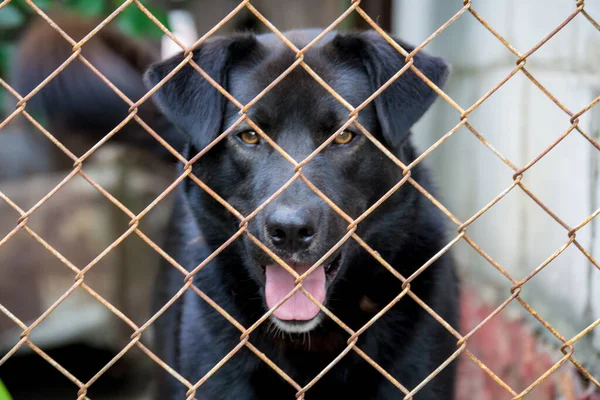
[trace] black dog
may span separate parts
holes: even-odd
[[[193,164],[193,173],[244,216],[250,214],[294,176],[294,166],[244,121]],[[300,177],[248,222],[248,231],[301,275],[330,250],[347,232],[348,222],[324,202]],[[299,66],[248,110],[248,116],[298,163],[310,154],[348,120],[349,111]],[[360,335],[356,345],[409,390],[414,389],[456,350],[456,339],[407,295]],[[294,288],[294,278],[245,235],[240,236],[194,276],[194,283],[247,329]],[[301,386],[306,385],[346,348],[349,335],[298,291],[250,335],[250,342]],[[301,169],[304,176],[351,218],[359,217],[403,177],[402,170],[378,149],[355,125],[351,125]],[[433,257],[447,242],[442,215],[433,204],[407,182],[358,225],[357,235],[406,278]],[[356,332],[403,291],[400,282],[351,237],[306,278],[303,287]],[[199,381],[240,342],[240,331],[190,289],[155,324],[160,357],[192,383]],[[305,54],[305,61],[342,97],[356,108],[405,65],[404,57],[375,32],[328,34]],[[198,153],[240,118],[239,110],[190,66],[186,65],[155,94],[154,101],[173,126],[162,120],[162,135],[189,159]],[[244,105],[249,102],[295,61],[295,54],[273,35],[242,34],[208,40],[194,51],[194,61]],[[239,230],[239,220],[197,184],[188,179],[179,186],[166,249],[182,265],[193,270]],[[359,113],[358,121],[402,161],[409,162],[416,157],[408,131],[438,96],[410,69]],[[293,399],[297,390],[244,346],[197,389],[196,398],[204,400],[237,399],[242,400]],[[355,352],[350,351],[307,391],[307,399],[398,399],[405,395]],[[444,255],[411,282],[411,290],[452,326],[458,327],[458,290],[453,261]],[[454,399],[455,368],[453,362],[413,396],[414,400]],[[46,90],[54,92],[43,105],[51,120],[69,119],[69,108],[61,94],[68,90],[68,98],[76,102],[78,90],[67,79]],[[183,287],[183,275],[166,263],[158,280],[156,308],[161,307]],[[447,64],[421,51],[414,58],[414,65],[440,87],[447,78]],[[185,399],[186,388],[163,371],[160,377],[157,399]],[[151,66],[144,77],[149,88],[157,84],[184,59],[181,55]],[[300,49],[312,40],[318,31],[298,31],[285,34]],[[420,164],[412,170],[412,177],[431,193],[427,170]],[[20,87],[27,92],[29,78],[43,69],[21,72]],[[144,94],[132,83],[127,85],[134,100]],[[121,115],[107,113],[104,117],[117,124]],[[97,78],[83,72],[78,76],[97,83]],[[409,52],[413,48],[398,41]],[[162,119],[154,109],[151,116]]]

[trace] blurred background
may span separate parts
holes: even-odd
[[[521,72],[515,75],[468,117],[472,126],[489,144],[519,168],[526,165],[569,128],[571,118]],[[77,289],[32,332],[31,340],[84,383],[128,344],[132,329],[83,289]],[[580,117],[580,128],[596,142],[596,146],[575,130],[526,173],[523,182],[552,212],[573,228],[600,208],[600,111],[599,105]],[[128,229],[129,218],[82,178],[77,175],[30,217],[27,225],[75,265],[82,269]],[[568,241],[567,230],[517,187],[468,228],[469,237],[516,280],[524,278]],[[518,391],[525,389],[561,358],[560,341],[515,301],[469,339],[469,349],[505,382]],[[425,159],[433,170],[442,203],[460,220],[465,222],[511,184],[513,171],[464,126]],[[566,338],[571,338],[600,318],[600,268],[572,244],[527,284],[520,296]],[[600,29],[580,14],[527,60],[527,71],[568,109],[576,113],[600,95]],[[465,110],[514,70],[517,58],[468,11],[427,45],[425,51],[445,57],[452,65],[452,73],[445,92]],[[32,323],[73,285],[75,273],[22,229],[0,248],[0,304],[27,324]],[[32,207],[72,171],[72,161],[21,115],[0,130],[0,191],[25,211]],[[148,306],[159,255],[134,234],[107,255],[86,274],[85,282],[139,326],[149,319]],[[174,180],[173,171],[166,165],[160,168],[143,153],[108,142],[85,163],[85,172],[132,211],[140,212]],[[557,0],[473,1],[473,8],[519,52],[525,53],[574,12],[576,1]],[[360,6],[384,29],[415,45],[422,42],[464,6],[461,0],[420,0],[365,0]],[[454,245],[464,284],[462,334],[468,333],[509,297],[512,283],[464,240]],[[76,399],[77,386],[25,345],[0,367],[0,377],[15,400]],[[157,0],[142,2],[185,43],[193,43],[240,3],[233,0]],[[256,0],[251,3],[280,30],[327,26],[349,7],[350,0]],[[148,399],[151,360],[135,346],[93,385],[88,396],[94,399]],[[11,84],[16,43],[24,29],[38,16],[25,1],[14,0],[0,10],[0,78]],[[599,400],[599,390],[568,362],[527,396],[532,399]],[[127,7],[109,26],[124,32],[166,58],[175,48],[135,5]],[[412,131],[420,151],[425,151],[460,122],[459,113],[441,98]],[[498,400],[512,397],[470,360],[461,360],[458,400]],[[123,3],[115,0],[38,0],[34,3],[46,12],[101,20]],[[593,376],[600,380],[600,327],[576,342],[575,356]],[[155,242],[161,244],[170,210],[170,195],[143,218],[140,229]],[[600,260],[600,218],[596,218],[577,233],[577,240],[595,260]],[[268,31],[248,10],[243,10],[219,30],[220,34],[236,31]],[[18,342],[22,330],[0,311],[0,359]],[[84,153],[95,143],[82,134],[52,131],[76,156]],[[0,199],[0,240],[16,227],[19,213]],[[15,98],[0,86],[0,122],[14,111]],[[367,29],[367,23],[354,12],[339,25],[340,30]],[[600,2],[588,1],[584,7],[595,20],[600,22]],[[456,235],[456,227],[448,220],[450,235]]]

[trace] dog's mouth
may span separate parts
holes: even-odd
[[[278,320],[280,327],[288,331],[296,331],[300,332],[310,330],[318,324],[318,317],[321,309],[299,289],[273,312],[273,316]],[[265,275],[265,298],[268,308],[272,308],[287,297],[296,286],[294,277],[284,268],[275,263],[263,266],[263,271]],[[341,255],[337,255],[333,260],[319,266],[302,280],[302,287],[317,301],[322,304],[326,301],[327,290],[339,272],[341,264]],[[287,263],[300,275],[305,273],[313,266],[307,264]]]

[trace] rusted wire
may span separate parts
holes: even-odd
[[[0,130],[21,114],[73,162],[73,170],[29,210],[22,209],[4,193],[0,192],[0,199],[17,213],[16,226],[0,240],[0,248],[18,232],[24,231],[74,273],[74,284],[29,326],[0,304],[0,312],[5,315],[21,330],[20,339],[0,360],[0,366],[25,344],[78,387],[78,400],[87,399],[88,388],[116,362],[135,346],[187,388],[186,399],[194,399],[197,389],[242,348],[247,348],[277,373],[296,390],[296,398],[304,399],[307,392],[351,350],[366,361],[404,395],[404,399],[410,399],[462,353],[471,360],[514,399],[522,398],[568,361],[599,388],[600,384],[574,357],[574,344],[600,324],[598,319],[568,341],[520,297],[528,282],[573,243],[598,270],[600,265],[576,239],[576,233],[600,214],[599,209],[572,228],[566,224],[522,182],[528,170],[575,130],[600,151],[600,145],[579,126],[579,118],[600,102],[600,96],[575,113],[565,106],[526,69],[527,59],[570,23],[579,13],[600,32],[600,25],[586,12],[584,0],[576,1],[574,11],[528,51],[521,53],[496,31],[474,8],[471,0],[464,0],[462,7],[409,54],[362,9],[360,0],[353,0],[345,11],[304,48],[298,48],[248,0],[241,1],[231,12],[191,46],[186,48],[139,0],[126,0],[77,43],[31,0],[25,2],[72,46],[72,54],[30,93],[20,94],[1,78],[0,85],[18,101],[15,110],[0,123]],[[27,112],[27,102],[75,59],[79,59],[129,106],[128,115],[83,155],[77,157]],[[90,39],[128,7],[136,7],[183,50],[184,58],[170,73],[138,100],[131,100],[80,53]],[[241,103],[193,61],[193,51],[243,9],[248,10],[283,42],[297,56],[292,64],[253,99],[246,104]],[[463,108],[425,76],[414,63],[414,56],[456,21],[471,15],[515,56],[516,67],[468,108]],[[31,341],[31,332],[78,288],[83,289],[132,329],[130,340],[115,357],[84,384]],[[462,335],[442,318],[411,290],[411,283],[459,241],[465,241],[512,284],[509,297],[467,334]],[[188,160],[151,129],[138,114],[139,107],[186,65],[190,65],[216,89],[239,109],[240,118],[203,149]],[[570,127],[527,164],[519,167],[502,154],[476,130],[469,118],[470,114],[518,73],[525,76],[569,117]],[[476,138],[513,171],[513,182],[470,218],[462,222],[412,177],[411,170],[462,128],[466,127]],[[297,180],[301,180],[334,211],[348,222],[347,234],[306,272],[301,276],[247,230],[248,223],[262,210]],[[410,69],[458,113],[458,124],[406,166],[358,121],[359,112]],[[248,116],[248,110],[296,68],[302,68],[349,111],[348,120],[304,160],[295,160]],[[81,176],[103,196],[130,218],[129,228],[87,265],[81,268],[72,263],[28,225],[29,217],[76,175]],[[194,284],[194,276],[221,252],[243,234],[295,277],[295,288],[249,328],[241,324]],[[387,261],[356,233],[358,225],[406,183],[411,185],[444,213],[457,229],[457,235],[435,255],[408,277],[404,277]],[[232,132],[242,121],[246,123],[295,168],[287,182],[262,204],[247,215],[243,215],[215,192],[192,172],[192,166],[214,146]],[[349,335],[346,348],[306,385],[301,386],[251,343],[250,336],[277,308],[298,291],[302,292]],[[406,64],[360,105],[355,108],[325,82],[304,59],[304,54],[353,12],[357,14],[405,58]],[[240,342],[198,382],[190,382],[153,353],[142,341],[142,335],[173,303],[189,290],[195,293],[240,331]],[[405,297],[411,298],[457,339],[457,350],[414,388],[407,388],[359,348],[358,339],[374,323]],[[186,178],[194,182],[239,219],[239,229],[200,264],[188,271],[138,228],[141,220]],[[139,214],[134,213],[84,172],[84,165],[87,159],[133,119],[183,165],[183,172]],[[566,230],[566,241],[559,249],[525,277],[519,280],[513,277],[468,236],[468,227],[513,190],[521,190]],[[303,173],[302,168],[331,143],[338,134],[350,125],[354,126],[402,171],[402,179],[357,218],[353,219],[311,182]],[[353,240],[402,283],[402,291],[357,331],[353,330],[302,287],[303,280],[348,240]],[[84,282],[85,274],[133,233],[181,274],[181,289],[142,325],[138,325]],[[561,341],[562,356],[554,365],[521,392],[512,388],[468,350],[469,340],[474,334],[515,300],[545,328]],[[0,5],[0,10],[11,1],[5,0]]]

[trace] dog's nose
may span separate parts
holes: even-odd
[[[292,209],[285,207],[279,207],[268,216],[266,222],[266,232],[273,245],[279,249],[293,252],[307,249],[315,237],[317,232],[318,213],[313,210],[304,208],[298,209]]]

